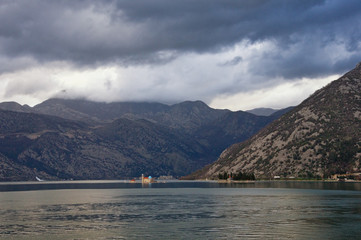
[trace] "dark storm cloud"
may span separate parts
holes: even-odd
[[[139,64],[162,64],[172,60],[182,54],[191,52],[202,53],[211,52],[215,53],[232,47],[243,40],[250,44],[270,41],[274,43],[273,49],[266,49],[260,56],[242,60],[249,61],[252,66],[249,71],[255,74],[291,78],[317,76],[343,71],[350,68],[349,62],[353,65],[361,59],[360,47],[361,31],[361,0],[332,0],[328,1],[316,0],[291,1],[287,0],[245,0],[241,1],[229,0],[164,0],[98,1],[76,0],[66,1],[18,0],[20,1],[4,0],[0,2],[0,53],[3,58],[11,59],[16,66],[17,59],[32,58],[37,62],[66,61],[81,67],[114,63],[126,65]],[[337,57],[333,45],[341,47],[343,52]],[[23,59],[18,67],[24,67]]]

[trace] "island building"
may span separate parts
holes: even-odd
[[[144,177],[144,174],[142,174],[142,183],[155,183],[155,181],[151,176],[147,177]]]

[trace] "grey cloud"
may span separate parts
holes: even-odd
[[[242,57],[238,56],[235,57],[231,60],[218,64],[218,65],[222,67],[223,66],[234,66],[238,64],[243,60]]]
[[[4,72],[6,72],[8,73],[16,71],[20,69],[26,69],[38,63],[33,59],[28,57],[9,58],[2,56],[0,56],[0,74]]]
[[[46,79],[31,79],[29,82],[29,79],[14,79],[11,81],[9,81],[5,89],[5,93],[4,97],[8,97],[10,98],[20,94],[21,95],[36,95],[40,93],[40,94],[51,90],[54,88],[54,84]]]
[[[327,60],[328,54],[327,45],[336,43],[343,45],[348,55],[355,55],[360,50],[361,28],[361,2],[357,0],[332,0],[328,1],[318,0],[299,1],[277,0],[245,0],[241,1],[227,0],[201,0],[195,1],[189,0],[115,1],[107,0],[101,1],[79,0],[68,1],[22,0],[17,1],[3,0],[0,4],[0,54],[10,59],[29,57],[40,63],[50,61],[67,61],[80,67],[113,63],[125,65],[140,64],[164,64],[187,52],[195,52],[199,53],[220,51],[244,40],[251,42],[273,41],[276,43],[274,51],[253,62],[254,66],[264,64],[261,74],[277,75],[288,78],[322,75],[330,71],[343,71],[350,67],[342,64],[348,59]],[[292,54],[282,54],[288,48],[292,48]],[[237,58],[233,64],[237,64]]]

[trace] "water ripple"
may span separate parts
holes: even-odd
[[[289,189],[244,189],[240,188],[208,189],[140,189],[131,189],[53,190],[31,192],[6,192],[0,193],[0,200],[2,204],[0,210],[0,239],[138,239],[142,238],[159,239],[322,239],[354,238],[361,235],[361,193],[357,192],[321,190]]]

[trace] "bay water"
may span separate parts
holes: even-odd
[[[286,182],[278,181],[230,184],[222,184],[215,182],[174,181],[142,185],[141,183],[129,183],[122,181],[71,181],[73,182],[0,183],[0,239],[153,239],[361,239],[361,183],[313,182]]]

